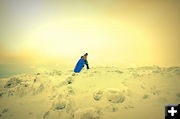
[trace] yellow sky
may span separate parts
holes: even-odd
[[[69,1],[55,0],[34,0],[30,1],[22,0],[14,0],[12,1],[1,1],[0,14],[1,18],[0,25],[3,27],[0,27],[0,64],[6,64],[14,62],[24,62],[32,64],[37,63],[44,63],[48,61],[56,61],[56,62],[74,65],[77,60],[83,53],[88,52],[89,54],[89,62],[93,65],[154,65],[152,64],[164,66],[180,65],[180,53],[178,53],[180,41],[179,39],[180,25],[180,2],[175,0],[170,2],[165,0],[161,1],[148,1],[150,2],[139,0],[135,1],[127,0],[73,0]]]

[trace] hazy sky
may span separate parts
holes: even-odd
[[[131,65],[156,65],[165,66],[180,65],[180,55],[179,51],[180,41],[180,4],[179,0],[153,0],[151,1],[135,0],[61,0],[0,0],[0,64],[27,64],[37,64],[55,60],[60,63],[75,65],[75,63],[83,53],[88,52],[89,54],[89,62],[93,65],[120,65],[124,64]]]

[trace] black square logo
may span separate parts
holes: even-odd
[[[165,106],[165,119],[180,119],[180,104],[169,104]]]

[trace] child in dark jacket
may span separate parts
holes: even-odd
[[[88,53],[86,53],[82,56],[80,57],[83,58],[84,62],[84,64],[85,64],[87,69],[89,69],[89,67],[87,59]],[[84,65],[83,66],[84,68]]]

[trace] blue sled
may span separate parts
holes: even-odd
[[[76,73],[79,73],[82,69],[84,64],[84,60],[81,58],[77,63],[74,69],[75,74]]]

